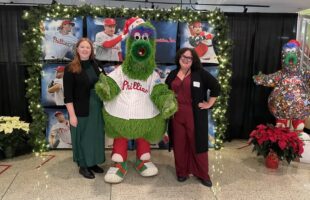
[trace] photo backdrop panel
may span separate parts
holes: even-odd
[[[174,63],[175,53],[176,55],[176,50],[177,32],[178,22],[166,21],[151,21],[156,30],[157,39],[156,40],[156,62],[159,63]]]
[[[214,36],[213,29],[207,22],[194,22],[192,23],[179,23],[180,37],[180,48],[187,47],[194,48],[200,58],[201,62],[204,63],[212,63],[217,64],[219,63],[217,57],[215,50],[214,51],[213,40]]]
[[[46,108],[45,111],[47,113],[48,117],[48,122],[46,130],[46,139],[51,149],[71,149],[72,147],[71,137],[70,128],[70,124],[68,120],[68,114],[66,109],[50,109]]]
[[[209,147],[213,148],[215,143],[215,126],[213,118],[212,119],[212,114],[213,110],[211,109],[209,109],[208,112],[208,133],[209,143]],[[217,66],[212,66],[208,67],[205,67],[203,68],[216,78],[218,77],[219,70]],[[207,93],[207,98],[209,98],[209,90]]]
[[[44,106],[64,106],[63,82],[63,76],[64,72],[65,64],[45,64],[43,67],[41,79],[41,104]]]
[[[125,49],[125,40],[119,41],[116,38],[122,34],[124,24],[126,19],[118,18],[95,17],[97,18],[87,17],[87,35],[93,42],[96,58],[101,61],[122,61],[124,57]],[[115,21],[115,25],[113,25],[114,23]]]
[[[83,17],[77,17],[71,20],[65,19],[49,20],[45,20],[40,26],[40,30],[44,33],[44,37],[42,42],[43,60],[69,60],[73,59],[74,49],[77,42],[83,35]]]

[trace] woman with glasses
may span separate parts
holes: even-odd
[[[194,49],[188,48],[182,48],[177,53],[175,61],[178,68],[170,72],[166,80],[168,87],[174,91],[176,95],[178,103],[178,110],[169,122],[170,147],[173,147],[177,179],[179,182],[183,182],[187,180],[191,174],[198,178],[202,184],[208,187],[212,186],[208,171],[208,109],[213,106],[220,91],[220,86],[217,80],[209,73],[202,68],[202,65],[198,56]],[[210,90],[209,98],[207,101],[207,91]]]

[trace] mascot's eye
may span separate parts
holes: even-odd
[[[138,40],[141,39],[141,36],[139,32],[136,32],[134,35],[134,39]]]
[[[149,38],[149,37],[148,33],[144,33],[142,36],[143,41],[144,40],[148,40]]]
[[[291,51],[292,50],[288,48],[284,51],[287,53],[290,53]]]
[[[296,52],[296,48],[292,48],[291,51],[292,52]]]
[[[289,48],[287,49],[286,50],[287,53],[292,53],[296,52],[296,48]]]

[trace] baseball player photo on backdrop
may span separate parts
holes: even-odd
[[[210,63],[217,64],[219,63],[217,57],[214,47],[213,40],[214,36],[212,27],[206,22],[202,22],[196,21],[197,22],[187,23],[179,23],[180,37],[180,48],[186,47],[193,48],[194,48],[200,58],[202,64],[203,63]]]
[[[70,129],[70,124],[68,120],[68,114],[66,110],[64,109],[45,109],[45,111],[48,115],[48,125],[46,131],[46,138],[50,148],[53,149],[65,149],[72,148],[71,136]]]
[[[73,58],[73,54],[76,42],[83,36],[83,26],[82,28],[83,21],[81,17],[79,17],[72,20],[47,20],[43,22],[40,26],[40,30],[44,33],[44,37],[42,43],[43,56],[44,60],[70,60]]]
[[[93,42],[96,59],[102,61],[122,61],[123,59],[122,46],[124,46],[125,40],[127,36],[127,33],[124,33],[122,28],[125,20],[124,19],[104,18],[99,17],[95,18],[87,17],[87,35]]]
[[[63,82],[63,78],[65,66],[62,64],[44,64],[41,79],[41,102],[43,106],[64,106]]]

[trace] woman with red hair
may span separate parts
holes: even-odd
[[[103,173],[103,169],[97,165],[105,161],[104,148],[104,137],[102,109],[103,104],[95,92],[94,86],[98,79],[99,75],[102,71],[94,59],[94,54],[92,42],[87,38],[81,38],[76,45],[76,50],[74,60],[65,68],[64,79],[64,99],[69,115],[69,119],[71,127],[73,154],[73,159],[79,167],[79,173],[85,177],[91,179],[95,178],[94,172],[99,173]]]

